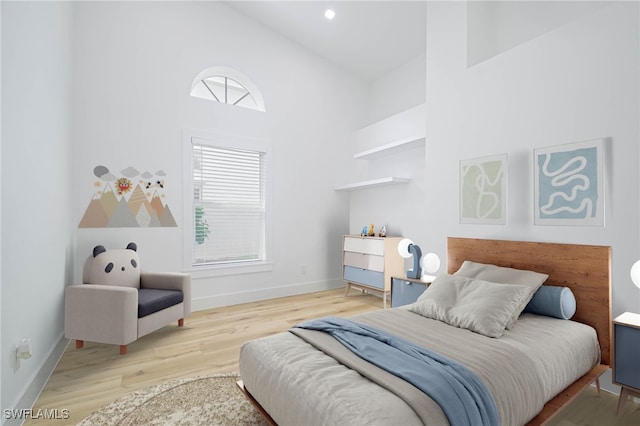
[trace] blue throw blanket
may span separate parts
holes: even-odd
[[[495,426],[500,423],[494,400],[485,386],[476,375],[463,366],[430,350],[416,345],[406,340],[372,327],[335,317],[327,317],[298,324],[294,327],[327,332],[355,354],[367,361],[409,382],[433,399],[442,409],[452,426],[476,426],[480,425]]]

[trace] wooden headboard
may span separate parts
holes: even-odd
[[[570,287],[576,299],[577,309],[572,320],[587,324],[596,330],[601,349],[601,364],[610,365],[611,357],[611,248],[607,246],[599,246],[570,244],[477,239],[449,237],[447,243],[447,272],[454,273],[465,260],[539,272],[550,275],[545,284]]]

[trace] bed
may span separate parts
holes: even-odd
[[[350,318],[358,324],[382,330],[462,364],[491,396],[495,404],[495,414],[503,425],[542,425],[608,369],[610,360],[611,316],[610,293],[610,247],[600,246],[461,238],[449,237],[447,241],[447,274],[453,274],[468,262],[536,272],[548,276],[543,285],[569,287],[575,297],[575,315],[568,321],[527,313],[521,315],[496,338],[416,313],[419,309],[412,306],[376,311]],[[296,327],[288,332],[248,342],[242,347],[240,358],[241,388],[271,424],[361,424],[450,425],[451,407],[438,403],[436,394],[418,389],[412,384],[376,365],[363,360],[325,332]]]

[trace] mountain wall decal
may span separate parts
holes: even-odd
[[[121,194],[116,193],[110,183],[99,182],[95,183],[97,190],[89,203],[79,224],[79,228],[132,227],[178,227],[176,222],[169,206],[163,202],[165,184],[163,179],[158,191],[155,187],[151,196],[150,183],[142,180],[134,187],[133,192],[126,191]],[[114,177],[111,173],[102,173],[105,167],[99,166],[94,169],[94,174],[102,180]],[[101,170],[100,174],[96,174],[95,170]]]
[[[93,198],[84,214],[79,226],[81,228],[97,228],[106,227],[109,222],[109,216],[105,210],[102,204],[98,198]]]

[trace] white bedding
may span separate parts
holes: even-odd
[[[529,314],[522,315],[513,328],[499,338],[491,338],[414,314],[405,309],[386,309],[350,318],[356,321],[386,330],[436,351],[464,365],[480,377],[493,396],[503,425],[524,425],[539,412],[545,403],[599,363],[599,348],[595,332],[592,328],[580,323]],[[241,349],[240,372],[246,388],[279,425],[370,425],[423,424],[422,420],[410,406],[394,394],[337,361],[291,333],[287,332],[245,343]],[[424,399],[418,404],[421,410],[429,410],[427,425],[447,425],[446,418],[438,406],[424,394],[420,393]],[[388,381],[401,380],[389,375]]]

